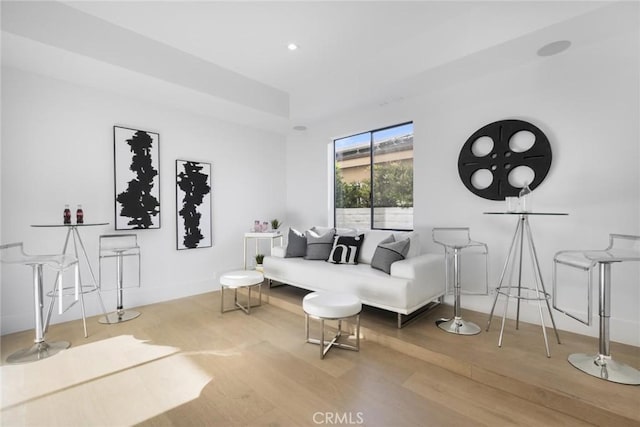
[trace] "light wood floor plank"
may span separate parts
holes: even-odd
[[[364,309],[360,353],[333,348],[324,360],[319,359],[319,346],[304,343],[304,319],[299,305],[304,292],[285,286],[268,290],[265,296],[271,302],[253,310],[250,317],[239,311],[220,314],[218,292],[140,307],[141,317],[119,325],[99,325],[96,318],[88,319],[90,338],[83,338],[80,320],[52,326],[47,339],[72,341],[73,347],[49,359],[27,365],[0,365],[2,386],[0,422],[3,426],[114,426],[127,425],[162,426],[204,425],[221,426],[313,426],[333,421],[361,423],[368,426],[584,425],[585,421],[597,424],[640,425],[638,388],[610,384],[581,374],[564,362],[567,354],[589,348],[594,343],[587,337],[563,335],[564,344],[552,346],[552,359],[547,359],[541,346],[539,326],[523,324],[520,331],[509,330],[504,348],[496,348],[497,332],[493,331],[473,337],[457,337],[438,330],[432,322],[451,308],[446,306],[398,331],[393,314],[376,310]],[[32,343],[32,330],[1,337],[2,358]],[[629,364],[637,363],[637,349],[617,345],[613,347]],[[469,317],[481,324],[481,315],[469,312]]]
[[[538,425],[569,426],[584,426],[589,424],[574,418],[529,402],[516,396],[473,381],[469,381],[459,376],[453,376],[448,372],[434,368],[427,373],[421,372],[414,374],[404,385],[429,400],[437,402],[461,414],[471,417],[475,420],[487,426],[504,425]]]

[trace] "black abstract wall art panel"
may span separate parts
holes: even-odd
[[[160,210],[159,165],[159,134],[146,131],[114,126],[115,216],[115,230],[136,229],[155,229],[160,228],[161,221]]]
[[[176,160],[176,226],[177,250],[211,247],[212,243],[211,231],[212,227],[211,200],[212,191],[211,182],[211,164],[193,161]]]

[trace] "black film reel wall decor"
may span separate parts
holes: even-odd
[[[551,166],[552,156],[550,143],[544,133],[536,126],[525,121],[512,119],[493,122],[484,126],[470,136],[461,149],[458,161],[458,171],[463,184],[473,193],[483,198],[493,200],[503,200],[507,197],[518,196],[521,188],[515,187],[509,182],[509,174],[520,166],[525,166],[531,169],[534,174],[532,181],[528,183],[530,190],[535,189],[545,178]],[[523,131],[531,132],[534,138],[532,145],[522,152],[514,145],[512,139],[517,133]],[[482,188],[475,187],[472,182],[475,173],[482,172],[486,175],[488,170],[492,177],[491,183],[487,186]],[[492,146],[483,154],[474,153],[474,143],[482,138],[490,138]]]

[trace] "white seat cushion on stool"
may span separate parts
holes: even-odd
[[[225,273],[220,277],[220,283],[225,286],[231,288],[236,288],[240,287],[253,285],[261,283],[264,279],[263,274],[257,271],[253,270],[238,270]]]
[[[304,312],[312,316],[330,319],[337,319],[350,317],[360,313],[362,306],[361,301],[355,296],[348,294],[331,293],[321,292],[314,292],[305,296],[303,300],[303,308]]]

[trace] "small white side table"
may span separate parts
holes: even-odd
[[[323,359],[327,353],[333,346],[344,349],[355,351],[359,351],[360,321],[360,313],[362,309],[362,304],[359,298],[353,295],[347,294],[320,292],[314,292],[306,295],[303,299],[303,310],[305,314],[305,336],[306,342],[320,345],[320,358]],[[341,342],[338,341],[342,335],[342,321],[351,317],[356,317],[355,334],[355,345]],[[338,329],[336,335],[330,340],[325,340],[325,320],[338,320]],[[309,318],[320,320],[321,326],[320,325],[321,333],[320,339],[310,338],[309,327]]]
[[[247,269],[247,245],[249,240],[254,239],[255,241],[255,249],[257,255],[259,248],[259,240],[269,240],[271,250],[274,246],[274,242],[278,239],[281,246],[284,242],[284,235],[280,232],[248,232],[244,234],[244,253],[243,257],[244,261],[243,265],[245,270]]]
[[[261,286],[264,280],[263,274],[254,270],[238,270],[225,273],[220,277],[221,291],[221,302],[220,309],[221,313],[240,309],[246,314],[250,314],[251,308],[261,306],[262,300],[262,293]],[[224,293],[225,289],[234,289],[234,307],[230,309],[225,309],[224,302]],[[246,288],[248,292],[246,305],[242,305],[238,300],[238,288]],[[251,298],[252,288],[258,286],[259,294],[259,300],[258,304],[252,305]]]

